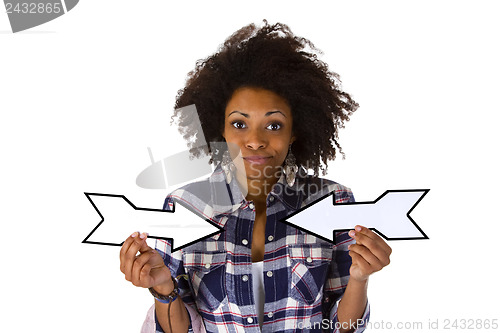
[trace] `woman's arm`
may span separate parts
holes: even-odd
[[[367,292],[368,280],[363,281],[359,281],[352,279],[350,279],[343,296],[338,306],[337,313],[337,320],[339,321],[340,333],[353,332],[359,324],[363,324],[359,322],[362,318],[367,304]]]
[[[181,298],[178,296],[175,301],[168,304],[162,303],[155,299],[155,304],[156,316],[159,323],[164,332],[168,333],[177,332],[188,332],[189,324],[189,316]],[[155,286],[154,288],[156,292],[162,295],[169,295],[174,289],[174,285],[172,281],[170,281],[170,285],[160,286]],[[169,329],[171,324],[171,330]]]
[[[139,234],[135,232],[123,243],[120,253],[120,269],[124,274],[126,280],[139,287],[148,288],[152,287],[158,293],[162,295],[169,295],[174,289],[174,285],[171,276],[170,270],[165,265],[163,259],[159,253],[147,245],[146,240],[146,234]],[[169,304],[165,304],[155,300],[156,315],[163,331],[168,333],[177,332],[187,332],[189,325],[189,317],[186,309],[179,296],[176,300],[170,303],[170,315],[169,312]],[[170,331],[170,323],[172,327]]]
[[[356,244],[349,245],[349,254],[353,260],[350,269],[350,276],[349,281],[343,296],[338,306],[337,315],[338,321],[342,323],[340,333],[353,332],[357,326],[356,323],[361,319],[367,304],[367,293],[368,279],[370,275],[391,263],[389,258],[392,250],[388,244],[379,236],[369,229],[361,226],[356,226],[354,230],[350,231],[349,235],[356,240]]]

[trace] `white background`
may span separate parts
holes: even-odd
[[[186,149],[170,122],[174,98],[197,59],[210,55],[225,38],[243,25],[265,19],[287,23],[295,33],[310,39],[324,52],[323,59],[342,77],[344,87],[361,105],[339,137],[347,157],[331,163],[328,177],[352,188],[358,201],[373,200],[386,189],[427,188],[432,189],[412,215],[431,240],[390,242],[393,249],[392,264],[371,278],[369,290],[373,324],[405,322],[421,322],[425,333],[429,321],[438,321],[441,329],[446,319],[498,319],[498,237],[500,233],[498,211],[498,130],[500,60],[498,6],[492,1],[374,1],[329,2],[255,1],[250,2],[176,1],[82,0],[73,10],[58,19],[22,33],[11,34],[7,15],[0,12],[0,162],[1,284],[1,332],[138,332],[152,299],[147,291],[130,285],[119,272],[118,248],[80,243],[100,219],[82,192],[123,193],[138,206],[160,208],[167,190],[144,190],[135,185],[135,176],[151,163],[146,147],[151,147],[156,160]]]

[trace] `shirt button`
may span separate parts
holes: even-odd
[[[249,278],[248,275],[243,275],[242,278],[243,281],[246,282],[250,279]]]
[[[313,261],[311,257],[307,257],[306,260],[308,263],[312,263],[312,261]]]
[[[253,323],[253,318],[249,317],[248,316],[247,321],[250,325],[251,324]]]
[[[249,203],[248,207],[253,210],[255,207],[256,206],[252,203]]]
[[[268,241],[273,241],[274,239],[275,238],[271,235],[268,236]]]
[[[274,196],[270,196],[269,199],[270,202],[273,202],[274,200]]]
[[[205,266],[206,269],[208,269],[212,266],[211,265],[210,263],[206,263]]]
[[[243,239],[242,242],[243,245],[248,245],[248,240],[247,239]]]
[[[267,316],[269,317],[267,318],[272,318],[273,316],[273,312],[268,312]]]
[[[269,277],[272,277],[273,276],[273,272],[271,271],[269,271],[265,274]]]

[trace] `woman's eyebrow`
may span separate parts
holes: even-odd
[[[250,117],[249,114],[245,113],[244,113],[240,111],[234,110],[236,111],[232,111],[228,116],[228,117],[235,113],[237,113],[245,117],[245,118],[249,118]],[[265,114],[266,117],[276,113],[278,113],[282,115],[286,118],[286,115],[282,112],[278,110],[274,111],[270,111]]]
[[[235,113],[238,113],[247,118],[249,118],[249,115],[245,113],[235,110],[236,111],[232,111],[228,116],[228,117]]]
[[[278,110],[274,111],[271,111],[266,113],[265,116],[269,116],[273,114],[278,113],[282,115],[286,118],[286,115],[282,112]]]

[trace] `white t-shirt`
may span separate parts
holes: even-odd
[[[254,299],[258,317],[259,325],[262,329],[264,311],[265,297],[264,283],[263,272],[263,261],[259,262],[252,262],[252,279]]]

